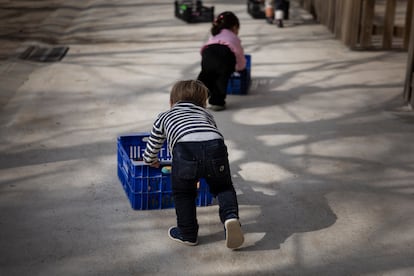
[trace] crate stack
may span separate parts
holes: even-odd
[[[248,0],[247,3],[247,11],[252,17],[253,18],[260,19],[264,19],[265,17],[265,5],[263,0]]]

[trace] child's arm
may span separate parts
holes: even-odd
[[[153,126],[152,130],[147,142],[143,157],[144,162],[150,165],[150,166],[158,168],[160,164],[158,157],[158,153],[159,153],[165,141],[166,137],[163,131],[162,124],[160,118],[158,118],[155,122]]]
[[[156,161],[153,163],[152,163],[148,165],[155,168],[159,168],[160,167],[160,163],[158,159],[157,161]]]
[[[154,167],[158,168],[160,163],[158,158],[158,154],[162,147],[165,139],[159,139],[151,133],[151,136],[150,136],[145,149],[143,156],[143,161],[149,165],[153,167]]]

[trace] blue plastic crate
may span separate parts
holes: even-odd
[[[171,155],[168,150],[167,143],[164,144],[159,154],[159,158],[162,166],[159,168],[154,168],[147,165],[141,160],[143,152],[145,151],[146,143],[149,133],[135,133],[133,134],[119,136],[117,141],[118,155],[118,163],[117,170],[120,181],[133,209],[136,210],[162,209],[174,207],[172,196],[171,175],[162,173],[162,167],[171,164]],[[196,202],[197,206],[206,206],[211,205],[213,197],[208,190],[208,186],[204,179],[200,179],[198,190],[199,193]]]
[[[130,186],[122,184],[130,203],[132,209],[137,210],[146,210],[161,209],[174,208],[174,204],[172,191],[141,192],[135,192],[131,191]],[[208,192],[208,187],[204,179],[201,179],[200,182],[202,186],[198,189],[198,195],[196,199],[196,205],[200,207],[204,206],[208,206],[212,204],[213,196]]]
[[[227,89],[227,94],[239,95],[243,95],[248,93],[248,90],[250,86],[251,80],[251,55],[245,55],[246,61],[246,70],[245,70],[241,72],[234,72],[230,78],[228,82]]]
[[[172,192],[171,191],[139,192],[135,192],[131,190],[131,186],[128,185],[127,176],[125,175],[125,171],[118,168],[118,172],[119,178],[132,208],[132,209],[137,210],[142,210],[161,209],[170,208],[174,207],[172,196]]]

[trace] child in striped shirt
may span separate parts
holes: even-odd
[[[219,131],[212,115],[206,109],[208,94],[208,89],[202,82],[194,80],[178,81],[173,87],[170,94],[170,101],[171,109],[160,114],[154,123],[143,157],[145,162],[154,167],[159,167],[158,153],[161,149],[165,140],[167,140],[169,149],[172,154],[172,187],[177,219],[177,226],[172,227],[168,230],[168,234],[171,239],[188,245],[198,245],[198,224],[196,214],[197,183],[200,178],[204,178],[209,186],[210,193],[218,199],[220,220],[224,225],[225,230],[226,246],[232,249],[240,247],[244,241],[244,236],[239,222],[238,205],[236,194],[231,177],[227,149],[222,135]]]

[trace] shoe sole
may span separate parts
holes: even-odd
[[[225,221],[226,237],[226,246],[231,249],[235,249],[239,247],[243,244],[244,240],[244,236],[238,219],[229,219]]]
[[[168,231],[168,235],[171,240],[184,244],[190,246],[194,246],[198,244],[198,241],[195,242],[185,241],[175,238],[170,235],[170,230],[175,227],[171,227]]]

